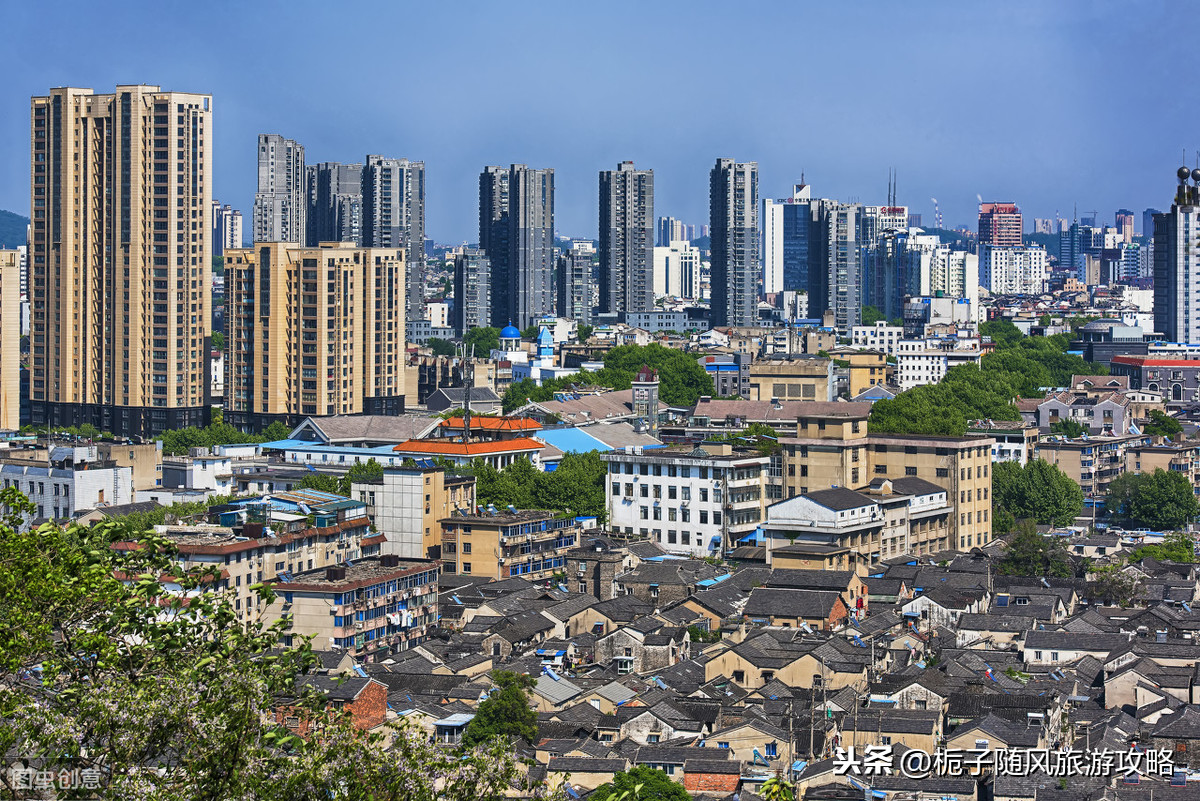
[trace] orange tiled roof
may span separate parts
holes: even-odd
[[[546,447],[544,443],[527,437],[503,441],[497,441],[466,443],[448,441],[443,439],[425,440],[409,440],[395,446],[393,450],[398,453],[417,453],[433,455],[462,456],[474,456],[497,453],[539,451]]]
[[[529,418],[504,418],[480,416],[472,416],[471,425],[473,429],[493,431],[511,431],[538,430],[543,427],[534,420]],[[464,428],[464,419],[461,415],[447,419],[441,422],[439,427],[459,429]]]

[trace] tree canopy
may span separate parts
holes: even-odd
[[[689,801],[690,796],[685,788],[661,770],[644,765],[639,765],[629,770],[615,774],[612,782],[601,786],[589,797],[595,801],[621,801],[621,799],[636,799],[636,801]]]
[[[477,480],[476,495],[478,504],[493,504],[501,508],[510,504],[520,509],[539,509],[606,518],[607,510],[604,492],[606,464],[596,452],[566,454],[554,471],[544,472],[535,468],[528,459],[521,458],[499,471],[480,460],[473,465]]]
[[[164,453],[170,455],[186,454],[190,448],[199,447],[211,448],[218,445],[268,442],[288,438],[292,430],[280,421],[274,421],[259,435],[247,434],[224,422],[215,422],[203,428],[195,427],[164,431],[161,436]]]
[[[313,489],[349,497],[353,483],[377,480],[383,476],[383,466],[372,457],[365,462],[358,462],[352,465],[346,473],[341,475],[313,471],[304,477],[296,486],[300,488]]]
[[[534,686],[534,681],[530,676],[507,671],[496,671],[491,674],[497,688],[478,705],[475,716],[468,725],[463,736],[463,744],[469,747],[480,745],[496,739],[522,738],[529,744],[537,741],[537,715],[530,703],[528,691]]]
[[[451,356],[455,355],[456,351],[455,345],[450,341],[443,339],[434,337],[427,340],[426,344],[435,356]]]
[[[1017,526],[1016,530],[1006,548],[999,567],[999,573],[1007,575],[1038,577],[1044,576],[1067,577],[1073,575],[1065,546],[1061,538],[1039,534],[1033,521],[1023,519]]]
[[[1182,427],[1179,421],[1159,409],[1151,409],[1148,414],[1148,419],[1143,433],[1153,436],[1173,437],[1182,433]]]
[[[493,327],[477,327],[467,331],[463,338],[463,343],[474,347],[474,353],[476,357],[486,357],[491,351],[499,348],[499,339],[500,329]]]
[[[1040,524],[1069,525],[1082,511],[1084,498],[1080,486],[1056,466],[1039,459],[1031,459],[1025,466],[1009,461],[993,463],[992,468],[992,500],[994,510],[1003,510],[1017,519],[1030,519]]]
[[[511,384],[505,394],[503,401],[504,412],[509,413],[519,408],[529,401],[550,401],[555,394],[576,385],[591,384],[618,390],[629,389],[638,371],[645,365],[658,371],[660,399],[663,403],[674,406],[693,406],[702,395],[711,395],[714,390],[712,379],[696,360],[695,355],[654,344],[645,346],[627,345],[612,349],[604,357],[604,368],[593,372],[585,371],[576,374],[543,381],[540,387],[528,378]]]
[[[1183,563],[1193,563],[1197,561],[1195,550],[1195,541],[1192,535],[1185,532],[1174,532],[1165,536],[1163,543],[1143,546],[1134,551],[1131,558],[1134,562],[1146,558]]]
[[[1147,528],[1158,531],[1174,530],[1182,527],[1198,515],[1198,503],[1192,485],[1182,473],[1157,469],[1152,473],[1138,474],[1127,472],[1116,477],[1108,486],[1105,509],[1117,521],[1127,526]]]
[[[1042,388],[1068,385],[1072,375],[1105,375],[1108,371],[1104,366],[1087,362],[1080,357],[1066,352],[1072,336],[1064,334],[1047,337],[1027,337],[1007,319],[981,323],[980,333],[992,339],[996,349],[982,357],[980,366],[963,365],[950,369],[939,384],[918,386],[901,393],[893,399],[885,399],[874,403],[869,421],[871,431],[881,433],[962,436],[971,420],[985,419],[1017,421],[1021,419],[1014,402],[1018,397],[1043,397]]]
[[[78,773],[94,783],[86,797],[169,799],[231,798],[282,801],[322,798],[383,801],[501,801],[519,775],[510,744],[498,739],[476,748],[443,750],[414,727],[400,726],[369,733],[356,728],[348,712],[336,710],[305,676],[318,666],[308,641],[282,648],[287,621],[241,620],[229,594],[216,589],[222,567],[183,571],[171,541],[112,522],[63,528],[50,523],[23,533],[7,518],[0,526],[0,714],[0,751],[20,754],[40,771]],[[12,514],[29,513],[30,503],[13,489],[4,489],[0,501]],[[302,737],[276,722],[283,709],[317,735]],[[266,606],[275,600],[268,587],[251,587]],[[169,574],[180,591],[172,593],[159,577]],[[131,541],[141,547],[116,550],[113,543]],[[7,770],[0,782],[14,793]]]

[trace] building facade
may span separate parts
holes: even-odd
[[[987,202],[980,204],[978,224],[978,244],[1002,247],[1021,247],[1023,243],[1022,214],[1015,203],[1007,202]]]
[[[146,435],[208,422],[207,340],[211,323],[211,163],[212,105],[209,95],[172,92],[144,86],[119,86],[113,94],[94,95],[89,89],[56,88],[48,96],[32,97],[31,131],[30,408],[33,424],[79,425],[87,422],[118,435]]]
[[[461,512],[441,520],[440,558],[445,572],[487,577],[496,580],[519,576],[531,581],[550,579],[555,573],[566,573],[568,554],[579,545],[587,520],[560,516],[555,512],[535,510],[516,510],[510,507],[502,512],[491,507],[480,514]]]
[[[1046,250],[1040,246],[1010,247],[980,245],[979,252],[980,283],[984,285],[994,294],[1040,294],[1046,290],[1048,264]]]
[[[20,253],[15,250],[0,250],[0,431],[15,431],[20,429],[21,395],[21,298],[19,273],[21,269]]]
[[[606,482],[610,528],[629,536],[653,539],[671,554],[704,556],[722,553],[753,533],[761,521],[771,459],[754,452],[736,451],[727,443],[705,443],[698,448],[629,449],[600,454],[608,466]]]
[[[701,251],[684,240],[671,241],[667,246],[657,247],[653,249],[653,291],[656,296],[677,298],[689,300],[699,300],[701,296]]]
[[[486,166],[480,177],[479,213],[480,223],[480,245],[492,263],[492,324],[498,328],[513,324],[523,327],[534,323],[539,316],[554,313],[555,296],[554,277],[554,169],[531,169],[524,164],[514,164],[507,168]]]
[[[358,248],[351,243],[329,243],[316,249],[273,243],[229,252],[226,261],[227,293],[226,421],[244,430],[260,430],[276,420],[295,427],[307,416],[341,414],[400,414],[404,407],[405,322],[402,315],[405,284],[402,250]]]
[[[454,277],[455,299],[451,325],[457,332],[459,336],[464,336],[469,330],[479,327],[488,327],[491,322],[491,263],[483,249],[464,248],[454,256]]]
[[[350,242],[362,245],[362,235],[363,189],[362,185],[363,165],[359,163],[347,164],[332,162],[323,162],[308,167],[306,171],[307,213],[306,245],[314,247],[323,242]]]
[[[406,273],[405,306],[404,321],[424,320],[425,283],[425,163],[368,154],[362,173],[362,245],[369,248],[402,249]]]
[[[558,312],[560,316],[574,320],[579,324],[590,325],[593,317],[593,303],[594,291],[592,273],[592,253],[582,249],[572,249],[559,256],[557,266],[557,276]]]
[[[37,519],[67,521],[82,511],[100,507],[125,505],[133,502],[132,469],[101,457],[95,445],[52,444],[46,454],[37,458],[0,458],[0,479],[4,488],[14,488],[24,494],[34,505],[33,513],[22,513],[23,525],[27,528]]]
[[[1170,342],[1200,343],[1200,242],[1197,235],[1200,230],[1200,170],[1189,173],[1185,166],[1178,169],[1179,184],[1175,200],[1167,212],[1153,214],[1153,253],[1154,329]]]
[[[653,275],[654,255],[654,170],[636,170],[632,161],[618,163],[617,169],[601,171],[599,179],[599,226],[600,310],[605,313],[648,312],[654,307]]]
[[[929,337],[915,340],[901,340],[896,347],[896,382],[901,390],[940,382],[950,368],[964,364],[981,364],[981,341],[976,337]]]
[[[253,209],[253,242],[286,242],[300,244],[305,243],[307,203],[305,187],[306,172],[304,147],[295,141],[276,134],[260,134],[258,138],[257,167],[257,188]]]
[[[713,326],[750,326],[755,324],[757,317],[760,233],[758,223],[758,168],[756,162],[739,163],[731,159],[718,159],[710,174],[710,202],[711,246],[710,289],[712,322]]]
[[[212,203],[212,250],[214,256],[223,256],[225,248],[239,248],[243,246],[243,222],[242,213],[228,205],[222,205],[215,199]]]

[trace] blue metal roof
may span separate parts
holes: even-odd
[[[587,433],[583,428],[564,428],[560,429],[544,430],[537,433],[540,439],[566,453],[584,453],[594,451],[604,452],[613,451],[612,447]]]

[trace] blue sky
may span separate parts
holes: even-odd
[[[1200,95],[1194,87],[1196,16],[1192,3],[1145,2],[837,3],[777,2],[435,2],[431,3],[241,2],[7,2],[0,8],[7,30],[0,66],[0,207],[28,214],[28,97],[64,84],[109,91],[118,83],[145,83],[214,95],[215,196],[247,212],[253,199],[255,138],[259,132],[283,133],[304,143],[309,161],[360,161],[367,152],[425,160],[427,172],[427,232],[438,241],[454,243],[477,238],[477,177],[482,165],[518,162],[556,169],[558,230],[565,235],[596,235],[597,172],[627,158],[656,171],[656,214],[707,222],[707,173],[717,156],[759,161],[761,194],[783,197],[803,170],[816,195],[868,202],[885,200],[888,168],[898,170],[899,201],[932,220],[931,196],[939,199],[947,225],[974,221],[976,198],[1017,201],[1028,219],[1096,210],[1110,223],[1114,209],[1169,205],[1182,148],[1200,149]]]

